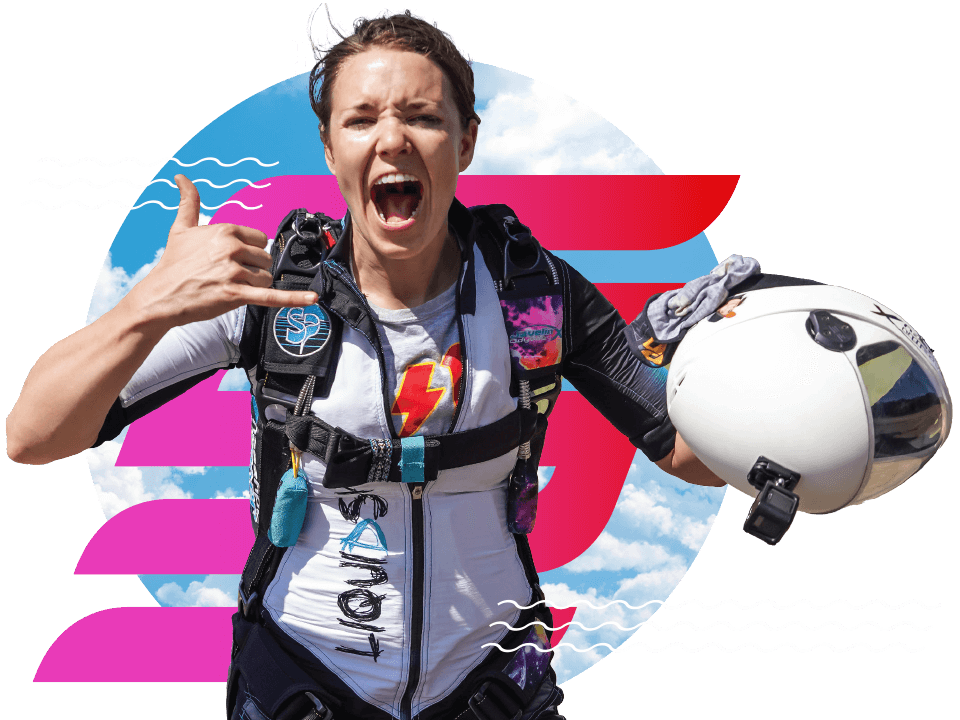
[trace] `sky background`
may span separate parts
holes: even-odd
[[[663,473],[637,452],[611,522],[589,550],[568,565],[543,574],[541,582],[553,606],[580,608],[553,662],[560,681],[566,681],[612,652],[658,609],[682,577],[701,546],[720,505],[724,490],[692,487]],[[306,99],[307,74],[282,81],[233,107],[196,134],[166,162],[135,203],[110,248],[91,300],[88,324],[112,307],[160,258],[179,198],[172,177],[181,171],[195,180],[204,208],[200,223],[205,223],[242,188],[249,187],[269,193],[269,178],[280,175],[329,174],[316,128],[316,119]],[[620,131],[589,108],[550,87],[505,70],[475,62],[477,110],[483,121],[471,174],[662,174],[658,167]],[[232,467],[115,467],[123,436],[86,452],[102,509],[108,518],[133,504],[154,499],[249,497],[247,469]],[[234,606],[238,576],[142,575],[141,580],[163,606]],[[596,282],[608,280],[610,272],[648,274],[650,251],[621,252],[583,251],[579,268]],[[688,278],[708,271],[714,264],[708,242],[703,234],[689,243],[698,255],[674,255],[677,275]],[[249,381],[240,369],[225,374],[220,390],[249,392]],[[541,469],[541,488],[547,484],[553,468]]]

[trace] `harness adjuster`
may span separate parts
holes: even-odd
[[[311,692],[304,692],[305,696],[315,705],[301,720],[333,720],[334,715],[331,709],[325,705]]]
[[[523,709],[517,698],[508,693],[502,685],[490,680],[481,685],[477,692],[468,699],[468,706],[478,720],[521,720]]]
[[[258,410],[262,418],[267,406],[275,404],[283,407],[292,412],[294,411],[297,403],[297,399],[289,396],[286,397],[273,394],[265,387],[265,379],[258,381],[255,389],[254,396],[258,406]]]
[[[324,458],[324,462],[326,465],[330,464],[333,457],[340,449],[341,440],[343,437],[343,430],[337,427],[330,430],[328,436],[326,450]]]
[[[242,583],[238,590],[238,604],[243,618],[247,620],[252,620],[252,606],[259,596],[258,592],[254,591],[248,596],[244,593]]]

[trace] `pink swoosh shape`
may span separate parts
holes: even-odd
[[[240,574],[254,540],[249,513],[249,500],[231,500],[171,499],[149,501],[135,505],[119,513],[106,522],[86,546],[75,570],[77,574]]]
[[[230,660],[232,608],[155,608],[130,607],[105,610],[83,618],[62,633],[46,653],[34,678],[34,682],[226,682]]]

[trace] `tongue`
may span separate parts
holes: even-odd
[[[418,201],[418,195],[411,193],[385,193],[381,206],[382,210],[387,222],[402,222],[408,220],[416,208]]]

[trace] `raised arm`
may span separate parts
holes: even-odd
[[[91,324],[57,343],[41,356],[26,379],[19,398],[7,419],[7,454],[13,461],[38,465],[78,453],[93,444],[112,404],[154,347],[171,328],[213,318],[248,304],[273,307],[309,305],[317,300],[313,292],[272,290],[271,257],[265,249],[268,237],[258,230],[229,224],[198,226],[200,203],[197,189],[185,176],[176,175],[181,201],[163,254],[155,268],[110,311]]]

